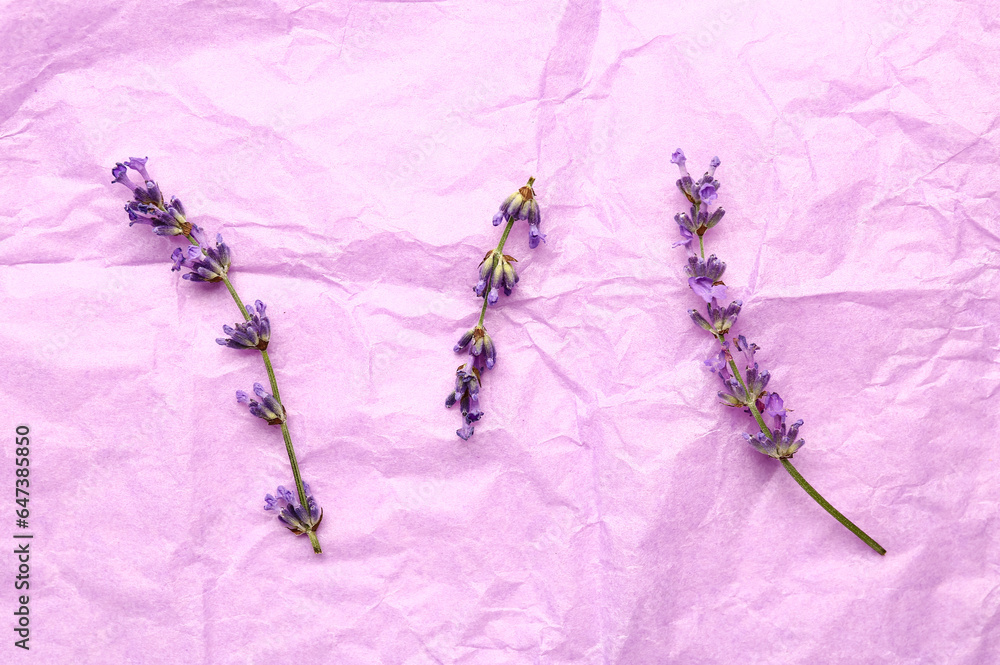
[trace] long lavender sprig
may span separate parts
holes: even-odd
[[[459,403],[463,418],[463,427],[455,432],[461,439],[468,440],[474,433],[474,423],[484,415],[477,406],[483,371],[494,368],[497,357],[495,344],[486,330],[485,317],[488,306],[497,304],[501,288],[508,297],[519,278],[513,266],[517,259],[503,253],[503,249],[514,223],[520,219],[527,220],[529,227],[529,248],[534,249],[546,238],[540,231],[540,211],[532,186],[535,179],[530,177],[526,185],[506,198],[493,218],[494,226],[507,223],[497,247],[487,252],[479,267],[479,279],[473,290],[483,301],[477,325],[463,334],[454,348],[455,353],[468,350],[469,357],[456,371],[455,388],[446,399],[446,408]]]
[[[726,267],[714,254],[705,259],[704,234],[720,222],[726,212],[720,207],[710,214],[708,208],[717,200],[720,183],[714,177],[716,168],[721,164],[717,156],[711,159],[710,168],[695,182],[687,171],[685,154],[678,148],[670,160],[680,168],[681,177],[676,184],[690,204],[690,216],[685,211],[674,216],[682,238],[674,246],[685,246],[688,252],[688,264],[685,269],[690,289],[706,303],[707,318],[694,309],[688,311],[694,323],[713,335],[722,349],[705,363],[721,379],[724,389],[718,395],[725,405],[743,409],[753,417],[759,429],[755,434],[743,433],[743,438],[761,453],[778,460],[799,485],[830,514],[881,556],[886,550],[824,499],[802,476],[789,460],[804,443],[797,435],[804,422],[800,419],[788,424],[783,400],[777,392],[766,390],[770,380],[769,371],[760,369],[754,355],[760,348],[740,334],[731,342],[726,339],[737,319],[743,303],[737,299],[724,307],[727,286],[720,280]],[[695,252],[692,241],[698,237],[699,251]]]
[[[234,328],[224,324],[223,329],[228,337],[215,340],[221,345],[236,349],[255,349],[261,353],[271,388],[269,394],[261,383],[254,383],[254,393],[258,399],[253,399],[243,391],[236,391],[237,401],[248,405],[252,414],[265,420],[271,425],[280,425],[298,495],[298,506],[294,503],[292,494],[282,487],[278,488],[280,503],[279,520],[296,535],[307,534],[316,553],[322,552],[316,531],[322,519],[322,512],[301,476],[271,360],[267,351],[271,330],[265,304],[257,299],[252,310],[247,309],[228,277],[232,253],[220,234],[216,236],[216,247],[210,247],[204,230],[187,220],[185,206],[175,197],[165,203],[159,187],[150,177],[145,167],[147,158],[132,158],[124,163],[119,163],[112,169],[113,181],[129,188],[134,198],[125,207],[132,225],[139,223],[150,225],[154,233],[161,236],[184,236],[191,244],[185,248],[175,248],[171,256],[172,270],[189,269],[183,278],[193,282],[223,282],[245,319]],[[279,503],[269,493],[265,498],[265,510],[274,510]],[[127,174],[130,169],[139,174],[142,183],[133,182]]]

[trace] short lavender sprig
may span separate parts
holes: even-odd
[[[880,555],[884,555],[886,550],[824,499],[801,475],[789,460],[805,441],[797,436],[803,420],[788,424],[784,401],[777,392],[767,390],[771,373],[760,369],[754,355],[760,348],[740,334],[730,342],[726,337],[736,322],[743,303],[737,299],[726,306],[719,304],[726,299],[726,286],[721,280],[726,265],[713,255],[705,260],[703,235],[720,222],[726,211],[719,207],[710,215],[707,208],[718,198],[719,183],[713,175],[720,164],[718,157],[712,158],[709,169],[695,182],[688,172],[684,152],[677,148],[670,160],[679,166],[681,177],[676,184],[691,205],[690,214],[683,212],[674,216],[682,239],[673,246],[684,246],[688,253],[688,264],[685,268],[691,290],[706,303],[706,317],[696,310],[689,310],[689,315],[695,323],[708,332],[720,343],[721,351],[705,362],[722,382],[724,390],[717,394],[725,405],[743,409],[754,418],[760,431],[753,434],[743,433],[743,438],[761,453],[778,460],[801,487],[829,513]],[[696,253],[691,244],[697,235],[700,250]]]
[[[296,535],[307,534],[316,553],[322,552],[316,532],[323,516],[301,475],[286,421],[286,411],[281,401],[273,368],[267,349],[271,330],[264,303],[258,299],[251,311],[244,305],[228,277],[231,260],[230,248],[223,242],[221,234],[217,235],[215,247],[211,247],[204,230],[187,220],[184,205],[175,197],[165,204],[159,187],[150,177],[145,167],[147,158],[132,158],[124,163],[118,163],[112,170],[114,181],[128,187],[134,198],[125,207],[132,225],[139,223],[150,225],[155,234],[163,236],[184,236],[191,244],[185,248],[175,248],[171,256],[174,272],[186,267],[189,271],[182,278],[195,282],[223,282],[245,319],[234,327],[222,326],[227,338],[218,338],[216,343],[236,349],[254,349],[261,352],[272,392],[268,394],[262,384],[254,383],[255,400],[243,391],[236,391],[237,401],[248,405],[250,413],[265,420],[271,425],[280,425],[299,498],[298,509],[292,504],[290,493],[279,516],[280,521]],[[139,174],[143,184],[134,183],[128,176],[129,168]],[[273,497],[266,495],[265,510],[273,509]]]
[[[547,237],[539,231],[541,220],[540,210],[533,189],[534,177],[530,177],[526,185],[506,198],[493,218],[494,226],[507,223],[497,247],[487,252],[479,266],[479,279],[473,290],[483,301],[477,325],[463,334],[454,348],[455,353],[468,350],[469,355],[465,362],[456,369],[455,389],[447,395],[445,405],[449,408],[458,402],[463,418],[463,427],[455,432],[461,438],[467,441],[475,432],[474,424],[485,414],[477,407],[483,372],[494,367],[497,357],[495,344],[486,330],[485,317],[488,306],[494,305],[499,301],[500,291],[509,297],[519,278],[513,266],[517,259],[503,253],[503,249],[514,223],[520,219],[527,220],[529,228],[529,248],[534,249]]]

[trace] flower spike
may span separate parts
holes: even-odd
[[[682,239],[673,246],[684,246],[689,255],[685,269],[690,289],[706,303],[707,318],[694,308],[687,312],[695,324],[712,334],[722,349],[704,363],[721,379],[724,389],[717,394],[723,404],[742,409],[753,417],[759,429],[755,434],[743,433],[743,438],[761,453],[779,461],[802,488],[828,512],[875,551],[884,556],[886,550],[825,500],[801,475],[789,460],[805,443],[797,434],[804,423],[801,419],[786,425],[787,410],[783,399],[775,392],[767,391],[772,377],[769,371],[759,367],[756,357],[759,346],[748,341],[744,335],[737,335],[733,345],[738,355],[734,355],[726,338],[732,331],[742,307],[742,301],[736,300],[724,307],[720,303],[726,297],[726,287],[721,280],[726,266],[714,254],[705,259],[704,235],[721,221],[726,212],[720,207],[710,214],[708,207],[717,201],[720,185],[714,174],[721,163],[718,157],[713,157],[707,170],[699,180],[693,180],[686,166],[686,158],[682,150],[676,149],[670,161],[677,165],[681,176],[676,183],[690,205],[689,211],[679,213],[674,217]],[[694,247],[694,238],[698,238],[698,252]]]
[[[527,220],[529,228],[528,248],[535,248],[546,239],[538,228],[541,222],[541,213],[533,188],[534,178],[529,178],[528,183],[506,198],[493,218],[493,225],[507,224],[497,247],[488,251],[479,265],[476,284],[472,287],[476,295],[483,300],[478,324],[462,335],[453,348],[456,353],[467,351],[469,355],[464,363],[457,368],[455,378],[455,389],[449,393],[444,405],[449,408],[459,403],[463,418],[463,426],[455,433],[464,440],[468,440],[475,432],[474,423],[481,419],[483,413],[479,408],[479,395],[483,372],[494,367],[497,360],[497,350],[493,340],[486,330],[484,322],[488,307],[499,303],[501,290],[507,297],[511,296],[519,278],[514,266],[515,258],[502,252],[514,222],[522,219]]]

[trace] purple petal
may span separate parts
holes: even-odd
[[[706,182],[699,188],[698,195],[704,205],[711,205],[717,198],[717,191],[715,186],[710,182]]]
[[[183,264],[184,260],[184,253],[182,249],[178,247],[174,249],[171,255],[171,259],[174,264],[171,270],[176,271],[180,270],[180,269]]]

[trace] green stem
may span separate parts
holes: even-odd
[[[835,508],[813,488],[795,468],[788,458],[780,458],[780,462],[801,487],[821,506],[836,519],[880,555],[885,555],[886,550]],[[755,419],[761,431],[770,439],[774,436],[765,423],[755,403],[746,405]],[[739,369],[731,355],[727,350],[728,363],[731,370],[746,394],[749,394],[746,385]],[[724,339],[724,335],[717,335],[716,339],[721,343]]]
[[[281,426],[282,433],[298,494],[300,505],[308,514],[309,506],[287,423],[283,422]],[[268,376],[272,394],[277,401],[281,403],[280,395],[276,378],[270,358],[266,350],[260,350]],[[223,275],[223,281],[246,321],[250,320],[251,316],[229,279],[227,275]],[[315,553],[323,553],[317,536],[313,530],[307,531]],[[196,244],[193,239],[189,237],[192,243]]]
[[[273,395],[277,401],[281,402],[276,379],[272,365],[268,354],[266,350],[261,350],[262,357],[265,365]]]
[[[287,424],[288,423],[282,422],[281,427],[282,433],[297,489],[300,505],[308,514],[310,510],[293,446]],[[314,530],[311,529],[307,531],[315,553],[323,553],[320,544]]]
[[[516,220],[512,217],[508,222],[496,249],[497,254],[502,254],[502,251],[507,239],[513,225]]]
[[[485,292],[483,298],[483,303],[478,323],[478,327],[483,327],[486,312],[488,303],[487,300],[487,295]]]
[[[782,458],[780,461],[787,471],[796,481],[814,500],[843,525],[880,555],[886,555],[886,550],[828,502],[809,484],[787,458]]]
[[[229,280],[227,275],[223,275],[222,278],[224,283],[240,310],[246,322],[252,318],[251,317],[242,301]]]
[[[697,203],[693,203],[693,207],[694,219],[691,221],[698,227],[698,215],[700,207],[700,203],[695,202]],[[698,234],[700,255],[703,260],[705,256],[703,235],[701,231]]]

